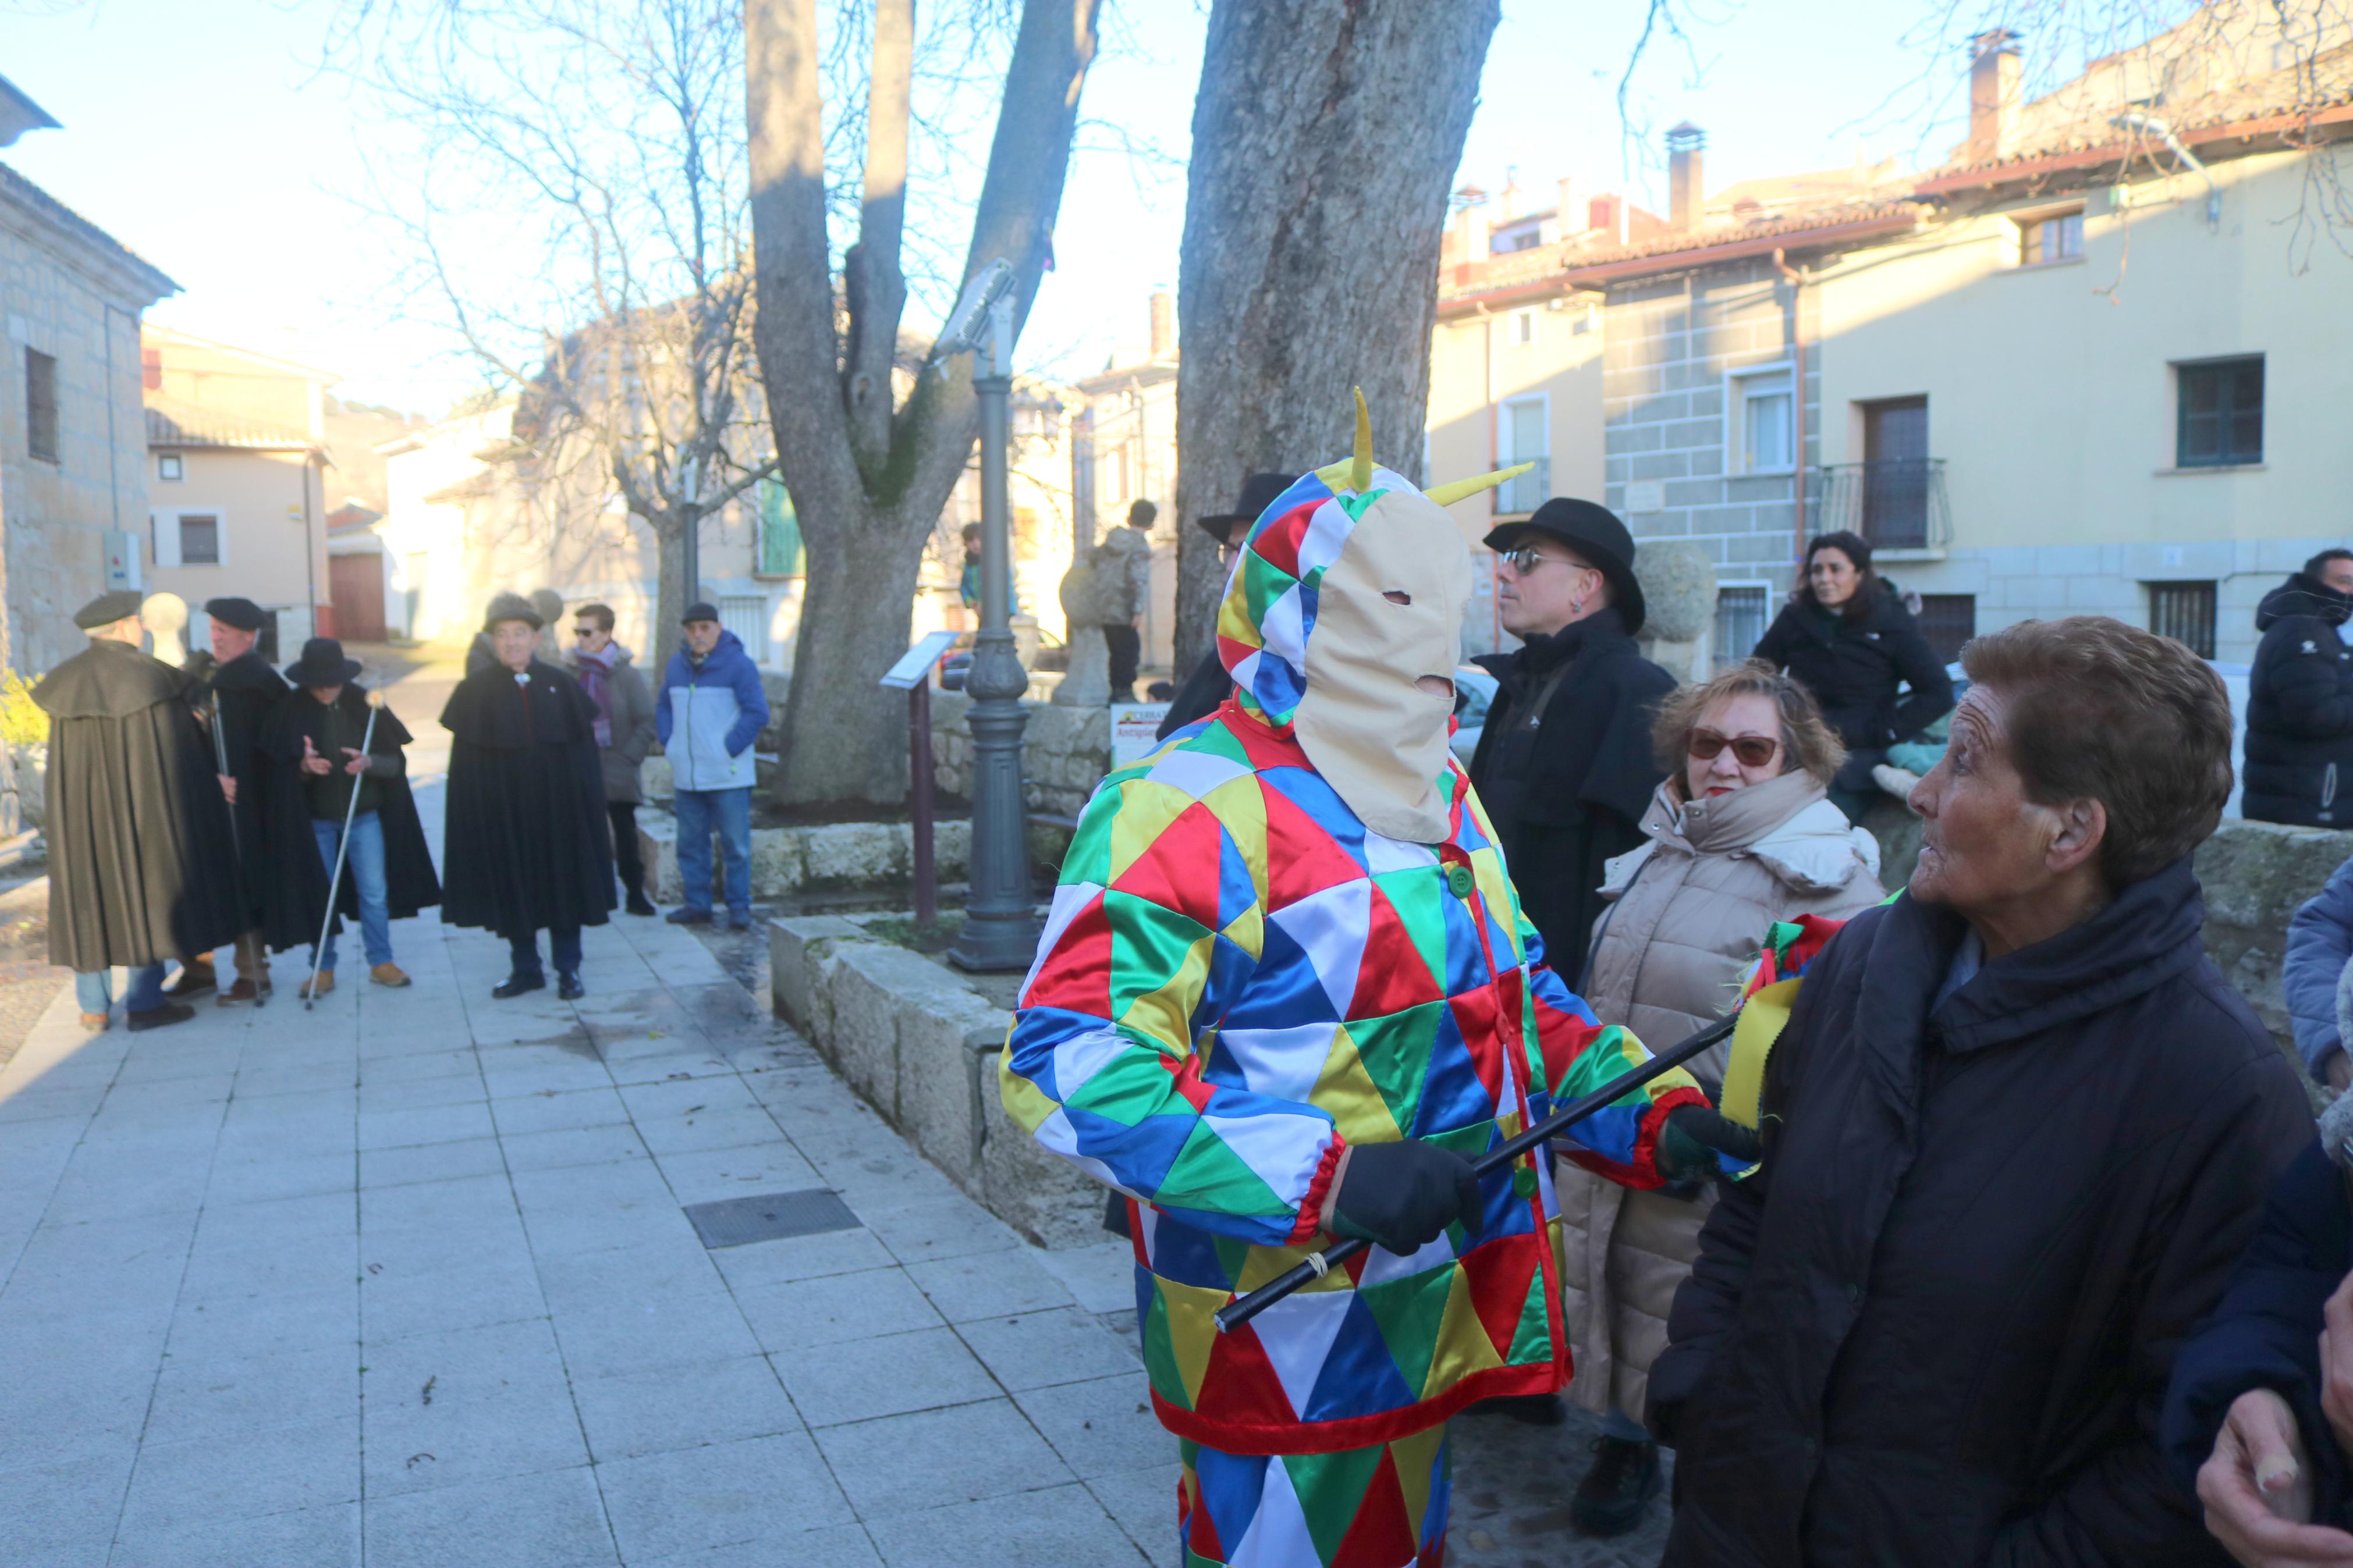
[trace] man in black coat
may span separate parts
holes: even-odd
[[[2263,599],[2255,621],[2263,636],[2250,673],[2242,812],[2250,819],[2311,826],[2353,826],[2353,646],[2348,646],[2347,622],[2353,610],[2353,550],[2324,550]]]
[[[269,765],[260,747],[279,705],[287,693],[287,684],[258,651],[259,636],[268,613],[246,597],[224,596],[206,601],[212,654],[207,684],[212,697],[215,763],[224,773],[233,822],[242,908],[251,927],[237,940],[234,950],[237,979],[216,995],[220,1006],[257,1001],[271,991],[262,930],[271,876],[269,828]],[[208,958],[189,963],[191,975],[201,966],[204,981],[213,981],[214,966]]]
[[[617,903],[594,704],[572,676],[533,657],[542,618],[529,600],[502,593],[490,605],[485,626],[497,663],[466,676],[445,708],[441,721],[454,737],[447,791],[443,918],[446,923],[487,928],[511,942],[512,973],[491,994],[513,997],[545,986],[535,932],[546,927],[561,998],[570,1000],[586,994],[580,976],[582,926],[605,924]]]
[[[74,970],[83,1028],[94,1033],[107,1027],[111,1002],[109,970],[119,963],[132,970],[125,999],[128,1027],[136,1031],[183,1022],[195,1011],[163,995],[164,963],[200,955],[234,940],[246,928],[227,807],[210,746],[190,703],[189,677],[141,651],[140,594],[127,589],[100,596],[75,616],[91,645],[45,677],[31,695],[50,718],[45,832],[50,854],[49,941],[51,962]]]
[[[389,924],[440,902],[440,889],[406,773],[404,746],[413,738],[396,715],[355,682],[363,668],[332,637],[308,639],[300,660],[285,672],[296,690],[279,705],[264,745],[270,766],[269,835],[273,846],[266,936],[274,949],[311,944],[317,972],[314,994],[323,995],[334,987],[337,934],[345,917],[358,920],[373,983],[397,989],[412,984],[395,961]],[[343,861],[332,923],[326,905],[339,852]]]
[[[2230,704],[2218,677],[2182,646],[2101,616],[2021,624],[1971,643],[1951,749],[1912,795],[1925,821],[1921,859],[1905,896],[1849,921],[1814,961],[1764,1068],[1761,1168],[1721,1190],[1650,1381],[1651,1423],[1678,1451],[1668,1568],[1789,1568],[2222,1564],[2224,1559],[2159,1457],[2158,1419],[2179,1343],[2217,1301],[2275,1178],[2312,1133],[2297,1074],[2201,948],[2202,904],[2189,854],[2218,820],[2230,787]]]
[[[1651,730],[1659,702],[1676,684],[1667,671],[1640,657],[1633,639],[1646,618],[1631,535],[1616,515],[1590,501],[1554,497],[1524,521],[1499,526],[1483,542],[1499,558],[1496,588],[1503,627],[1524,640],[1518,651],[1474,659],[1499,680],[1469,772],[1502,846],[1524,909],[1542,937],[1551,966],[1574,986],[1583,971],[1606,861],[1645,842],[1638,826],[1663,773],[1654,755]]]

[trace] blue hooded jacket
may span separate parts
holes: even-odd
[[[723,630],[712,651],[697,664],[683,642],[667,664],[656,716],[658,734],[672,764],[674,787],[681,790],[706,791],[751,787],[756,780],[751,743],[769,721],[770,710],[758,669],[733,632]]]

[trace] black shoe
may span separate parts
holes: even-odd
[[[739,911],[730,910],[727,921],[728,929],[734,931],[745,931],[751,929],[752,918],[748,911]]]
[[[577,974],[558,974],[557,993],[559,999],[569,1001],[575,1000],[585,995],[585,987]]]
[[[1525,1425],[1538,1426],[1557,1426],[1566,1421],[1566,1402],[1556,1394],[1491,1396],[1475,1402],[1466,1408],[1464,1414],[1475,1415],[1503,1415]]]
[[[709,909],[697,909],[691,906],[682,906],[672,911],[665,918],[669,923],[680,925],[706,925],[712,923],[714,916]]]
[[[651,917],[659,912],[656,907],[640,894],[632,893],[626,902],[626,912],[634,916]]]
[[[1657,1443],[1604,1436],[1592,1442],[1595,1463],[1576,1489],[1570,1510],[1572,1525],[1584,1535],[1614,1538],[1633,1530],[1641,1521],[1649,1504],[1662,1488]]]
[[[496,999],[506,999],[543,989],[546,984],[543,974],[529,974],[514,973],[493,988],[491,994]]]
[[[195,1008],[185,1004],[167,1002],[153,1009],[126,1013],[127,1028],[132,1032],[140,1032],[185,1022],[195,1016]]]

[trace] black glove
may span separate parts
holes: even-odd
[[[1334,1231],[1340,1236],[1363,1239],[1398,1255],[1409,1255],[1440,1236],[1457,1219],[1476,1219],[1481,1210],[1479,1182],[1468,1159],[1436,1144],[1410,1139],[1399,1142],[1352,1145],[1334,1205]]]
[[[1716,1152],[1725,1153],[1744,1163],[1754,1163],[1761,1155],[1761,1142],[1757,1131],[1728,1119],[1713,1108],[1687,1105],[1670,1110],[1656,1149],[1656,1163],[1662,1177],[1672,1183],[1709,1179],[1722,1172]]]

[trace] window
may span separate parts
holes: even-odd
[[[2178,414],[2176,466],[2182,468],[2253,464],[2263,461],[2263,359],[2258,356],[2176,365]]]
[[[1509,341],[1513,346],[1525,346],[1532,343],[1535,334],[1535,315],[1533,310],[1523,310],[1512,313],[1509,328]]]
[[[1727,433],[1732,472],[1744,474],[1788,472],[1793,465],[1794,409],[1791,374],[1786,367],[1732,375],[1727,401],[1731,427]]]
[[[181,481],[184,477],[184,461],[182,456],[175,454],[161,454],[157,459],[158,479],[164,481]]]
[[[2082,253],[2083,231],[2083,211],[2079,208],[2069,212],[2023,220],[2019,225],[2021,238],[2020,263],[2024,267],[2079,258]]]
[[[55,358],[29,348],[26,352],[26,445],[31,457],[53,463],[59,462],[59,422]]]
[[[1747,658],[1765,634],[1767,625],[1768,588],[1764,585],[1729,585],[1719,588],[1716,600],[1713,643],[1713,663],[1717,669],[1726,668]]]
[[[2149,630],[2183,644],[2201,658],[2214,658],[2216,613],[2216,584],[2210,582],[2148,583]]]
[[[789,494],[782,481],[773,477],[758,481],[758,575],[797,575],[802,572],[802,538]]]
[[[179,519],[180,564],[185,566],[220,565],[220,523],[217,514],[182,514]]]
[[[1494,507],[1498,514],[1526,513],[1535,510],[1549,496],[1548,451],[1548,399],[1540,396],[1518,399],[1503,405],[1500,435],[1504,447],[1499,458],[1504,467],[1533,462],[1536,467],[1498,487]]]
[[[1975,595],[1965,594],[1924,594],[1921,597],[1921,612],[1917,618],[1917,626],[1940,660],[1949,665],[1958,658],[1961,647],[1975,636]]]

